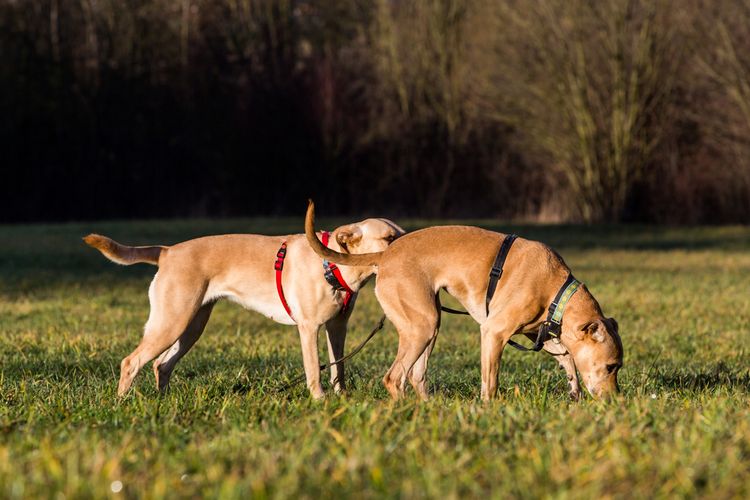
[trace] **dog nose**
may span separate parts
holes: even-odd
[[[597,393],[597,398],[604,399],[609,399],[617,395],[620,391],[619,386],[616,380],[612,380],[602,383],[599,387]]]

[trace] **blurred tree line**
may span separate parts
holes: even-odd
[[[0,219],[10,221],[163,216],[301,214],[307,197],[318,199],[324,213],[370,213],[436,216],[493,216],[548,221],[644,221],[678,223],[750,222],[750,0],[213,0],[0,0],[0,146],[3,178],[0,184]]]

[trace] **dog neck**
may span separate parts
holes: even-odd
[[[337,264],[343,278],[352,291],[356,293],[375,273],[377,269],[375,266],[349,266]],[[329,242],[329,247],[334,250],[343,253],[349,253],[347,249],[344,248],[332,237]]]
[[[375,273],[375,268],[372,266],[339,266],[342,276],[353,292],[357,292]]]
[[[598,319],[603,319],[604,317],[599,304],[589,291],[585,285],[581,285],[579,291],[571,298],[567,308],[563,317],[562,330],[562,336],[561,340],[564,344],[573,342],[577,342],[576,330],[582,325]]]

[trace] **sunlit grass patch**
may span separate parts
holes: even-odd
[[[748,324],[750,317],[750,230],[744,228],[510,227],[477,221],[488,226],[551,242],[600,301],[606,314],[618,318],[626,351],[621,397],[612,403],[568,401],[565,379],[552,358],[506,350],[501,368],[499,400],[485,405],[479,401],[479,327],[468,318],[445,316],[430,368],[431,402],[390,402],[380,380],[395,355],[397,335],[389,324],[348,367],[349,393],[316,404],[300,385],[280,394],[277,389],[302,370],[297,333],[225,302],[218,305],[203,337],[175,371],[169,394],[159,397],[150,369],[142,370],[130,395],[119,401],[115,395],[120,360],[137,345],[148,312],[147,289],[153,266],[117,267],[80,243],[80,236],[94,230],[133,243],[169,243],[212,232],[290,232],[299,230],[299,220],[204,221],[0,227],[0,497],[143,495],[147,496],[304,497],[339,495],[362,497],[556,496],[587,497],[747,496],[750,492],[750,358]],[[366,288],[352,317],[349,348],[359,342],[382,314],[370,288]],[[321,226],[333,227],[337,221],[323,221]],[[405,221],[411,229],[422,223]]]

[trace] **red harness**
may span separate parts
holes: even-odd
[[[326,280],[334,289],[346,292],[343,304],[342,311],[346,311],[352,297],[355,293],[351,289],[346,282],[336,264],[323,259],[324,276]],[[281,246],[277,253],[277,259],[274,266],[277,291],[281,302],[290,317],[294,320],[293,315],[284,295],[282,283],[282,275],[284,260],[286,256],[287,244],[285,240]],[[322,242],[327,248],[330,236],[330,232],[324,231],[322,234]]]
[[[354,293],[350,288],[344,279],[339,269],[335,264],[323,259],[324,276],[326,280],[335,290],[344,291],[345,293],[342,310],[346,312],[350,301]],[[327,248],[330,235],[328,231],[322,231],[322,242]]]
[[[282,271],[287,249],[287,243],[284,241],[277,253],[277,259],[274,266],[275,272],[277,291],[281,302],[291,319],[294,320],[291,310],[285,298],[282,283]]]

